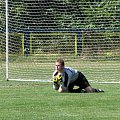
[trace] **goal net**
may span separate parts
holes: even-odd
[[[119,0],[55,0],[6,0],[7,1],[1,0],[0,5],[1,12],[0,13],[1,17],[0,22],[0,42],[1,50],[0,48],[1,65],[3,70],[6,71],[6,79],[11,80],[37,81],[51,81],[52,77],[52,73],[54,70],[54,63],[57,58],[63,58],[65,61],[65,65],[73,68],[79,70],[84,73],[87,79],[93,82],[115,82],[113,83],[120,82],[120,27],[119,16],[120,10],[119,6],[120,2]]]

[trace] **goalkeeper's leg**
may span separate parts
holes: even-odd
[[[92,92],[90,93],[94,92],[98,92],[96,93],[103,92],[105,91],[101,89],[92,88],[91,86],[89,86],[85,88],[85,91],[88,93]]]
[[[80,72],[79,73],[79,77],[78,78],[74,83],[74,85],[78,86],[82,89],[84,89],[86,93],[100,92],[104,92],[104,91],[100,89],[92,88],[85,76]]]
[[[68,92],[73,93],[85,93],[85,91],[79,87],[80,88],[74,89],[74,83],[70,83],[72,84],[69,84],[68,88]]]

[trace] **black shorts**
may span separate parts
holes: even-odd
[[[74,82],[69,84],[68,89],[70,92],[72,91],[74,86],[79,86],[81,89],[85,89],[86,87],[90,86],[89,82],[88,81],[84,75],[80,72],[79,71],[79,76],[78,77]]]

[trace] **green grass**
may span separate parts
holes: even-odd
[[[75,94],[67,93],[62,93],[62,94],[57,92],[52,89],[52,83],[29,82],[24,82],[6,81],[5,78],[5,70],[3,70],[5,64],[2,64],[1,68],[0,69],[0,120],[119,120],[120,116],[120,84],[99,84],[91,83],[92,86],[96,88],[100,88],[105,90],[105,93],[95,94],[97,93],[87,94],[83,94],[85,93],[80,94],[74,93]],[[74,62],[70,62],[68,61],[66,65],[69,66],[75,67],[75,66],[79,68],[78,70],[83,71],[83,72],[89,80],[93,80],[97,81],[101,80],[108,81],[120,81],[120,73],[119,75],[120,67],[120,62],[111,62],[105,61],[107,62],[83,62],[78,60],[77,63],[79,63],[74,65]],[[41,70],[45,69],[44,71],[46,71],[46,68],[45,68],[46,64],[42,64],[42,68],[40,62],[37,66],[30,64],[27,63],[27,68],[23,69],[25,64],[24,64],[20,62],[20,63],[13,64],[11,63],[13,70],[17,76],[21,76],[21,69],[23,73],[26,69],[30,71],[32,78],[33,77],[38,77],[39,79],[43,73],[39,70]],[[49,68],[46,73],[49,73],[49,78],[51,78],[51,74],[54,64],[53,62],[53,64],[49,66]],[[16,72],[16,66],[20,66],[18,67]],[[42,76],[44,78],[45,80],[45,76]],[[38,71],[40,72],[35,72]]]
[[[97,88],[101,88],[105,90],[105,93],[101,93],[83,94],[85,93],[80,94],[74,93],[75,94],[69,93],[58,93],[52,89],[52,84],[50,83],[30,82],[24,82],[6,81],[1,78],[0,85],[0,119],[3,120],[119,120],[120,116],[120,84],[92,84],[92,86]]]
[[[92,81],[107,82],[119,82],[120,80],[120,61],[96,61],[92,62],[88,61],[84,61],[79,59],[75,59],[75,61],[66,61],[66,66],[68,66],[76,69],[80,71],[86,76],[88,80]],[[9,79],[17,79],[32,80],[36,79],[43,80],[51,80],[52,76],[52,73],[54,70],[55,63],[53,62],[46,61],[46,63],[42,63],[39,61],[34,61],[34,62],[28,58],[28,62],[26,58],[26,62],[13,62],[9,63]],[[2,62],[1,65],[0,73],[1,75],[4,74],[5,76],[5,63]]]

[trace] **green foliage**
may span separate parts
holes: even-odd
[[[16,29],[17,28],[29,28],[27,27],[33,28],[34,25],[34,28],[112,28],[110,27],[115,28],[119,23],[118,11],[119,9],[119,0],[60,0],[58,1],[54,0],[44,1],[46,2],[36,0],[32,0],[28,2],[29,1],[23,0],[22,2],[17,0],[9,0],[9,4],[10,4],[9,8],[10,24],[11,27]],[[3,9],[4,5],[5,4],[0,4],[2,5],[1,9]],[[13,20],[18,22],[15,25],[13,21]],[[4,15],[2,12],[1,15]],[[27,22],[25,21],[29,21],[29,23]],[[2,20],[0,21],[1,23],[2,21]],[[2,1],[0,2],[1,3],[2,3]],[[37,18],[36,16],[37,13]]]
[[[66,33],[62,32],[64,33],[58,32],[59,33],[54,32],[52,33],[41,33],[33,34],[29,35],[31,36],[30,40],[31,39],[32,44],[31,48],[32,46],[32,53],[34,54],[49,53],[54,54],[54,53],[58,54],[67,53],[67,51],[69,55],[71,53],[74,54],[75,45],[74,47],[75,41],[75,35],[77,34],[73,33]]]
[[[29,31],[29,29],[33,29],[33,32],[35,32],[34,30],[38,29],[38,33],[41,29],[45,30],[52,29],[52,30],[61,29],[69,30],[78,29],[80,30],[82,38],[81,40],[82,42],[82,46],[80,46],[80,50],[79,52],[84,56],[86,56],[86,51],[84,50],[87,50],[87,54],[91,55],[92,58],[97,56],[97,58],[105,55],[106,58],[110,57],[111,58],[115,56],[118,60],[119,58],[119,44],[120,39],[119,28],[120,21],[119,20],[119,0],[44,0],[46,1],[40,0],[32,0],[28,1],[24,0],[9,0],[8,3],[8,14],[9,22],[8,26],[10,31],[14,30],[18,32],[24,32],[24,33]],[[69,50],[69,54],[74,53],[74,47],[75,49],[74,42],[74,38],[62,35],[64,36],[60,37],[59,34],[56,38],[50,35],[46,37],[48,38],[36,38],[32,38],[33,40],[33,46],[34,44],[32,51],[34,53],[54,53],[56,50],[56,53],[65,53]],[[5,2],[2,0],[0,2],[0,31],[6,30],[5,29]],[[23,39],[19,37],[14,35],[13,40],[14,45],[10,45],[10,47],[13,46],[11,50],[15,51],[17,45],[19,44],[20,46],[17,50],[16,52],[21,54],[24,48],[21,48],[21,42],[20,42],[16,45],[17,38],[18,39]],[[0,51],[5,51],[5,35],[1,34],[4,36],[0,36],[0,43],[1,49]],[[35,44],[39,44],[39,48],[35,46]],[[68,47],[63,47],[63,46],[67,46]],[[11,41],[11,36],[10,39]]]
[[[103,59],[106,57],[107,58],[108,56],[105,55],[109,53],[112,53],[108,55],[110,59],[114,58],[116,59],[120,59],[119,54],[120,54],[119,49],[120,39],[119,41],[120,37],[120,33],[119,32],[105,31],[106,32],[102,31],[91,31],[89,32],[83,32],[82,43],[83,41],[82,45],[83,49],[82,53],[83,51],[83,56],[97,57],[95,58],[100,59],[104,58]],[[89,42],[90,41],[92,42]]]

